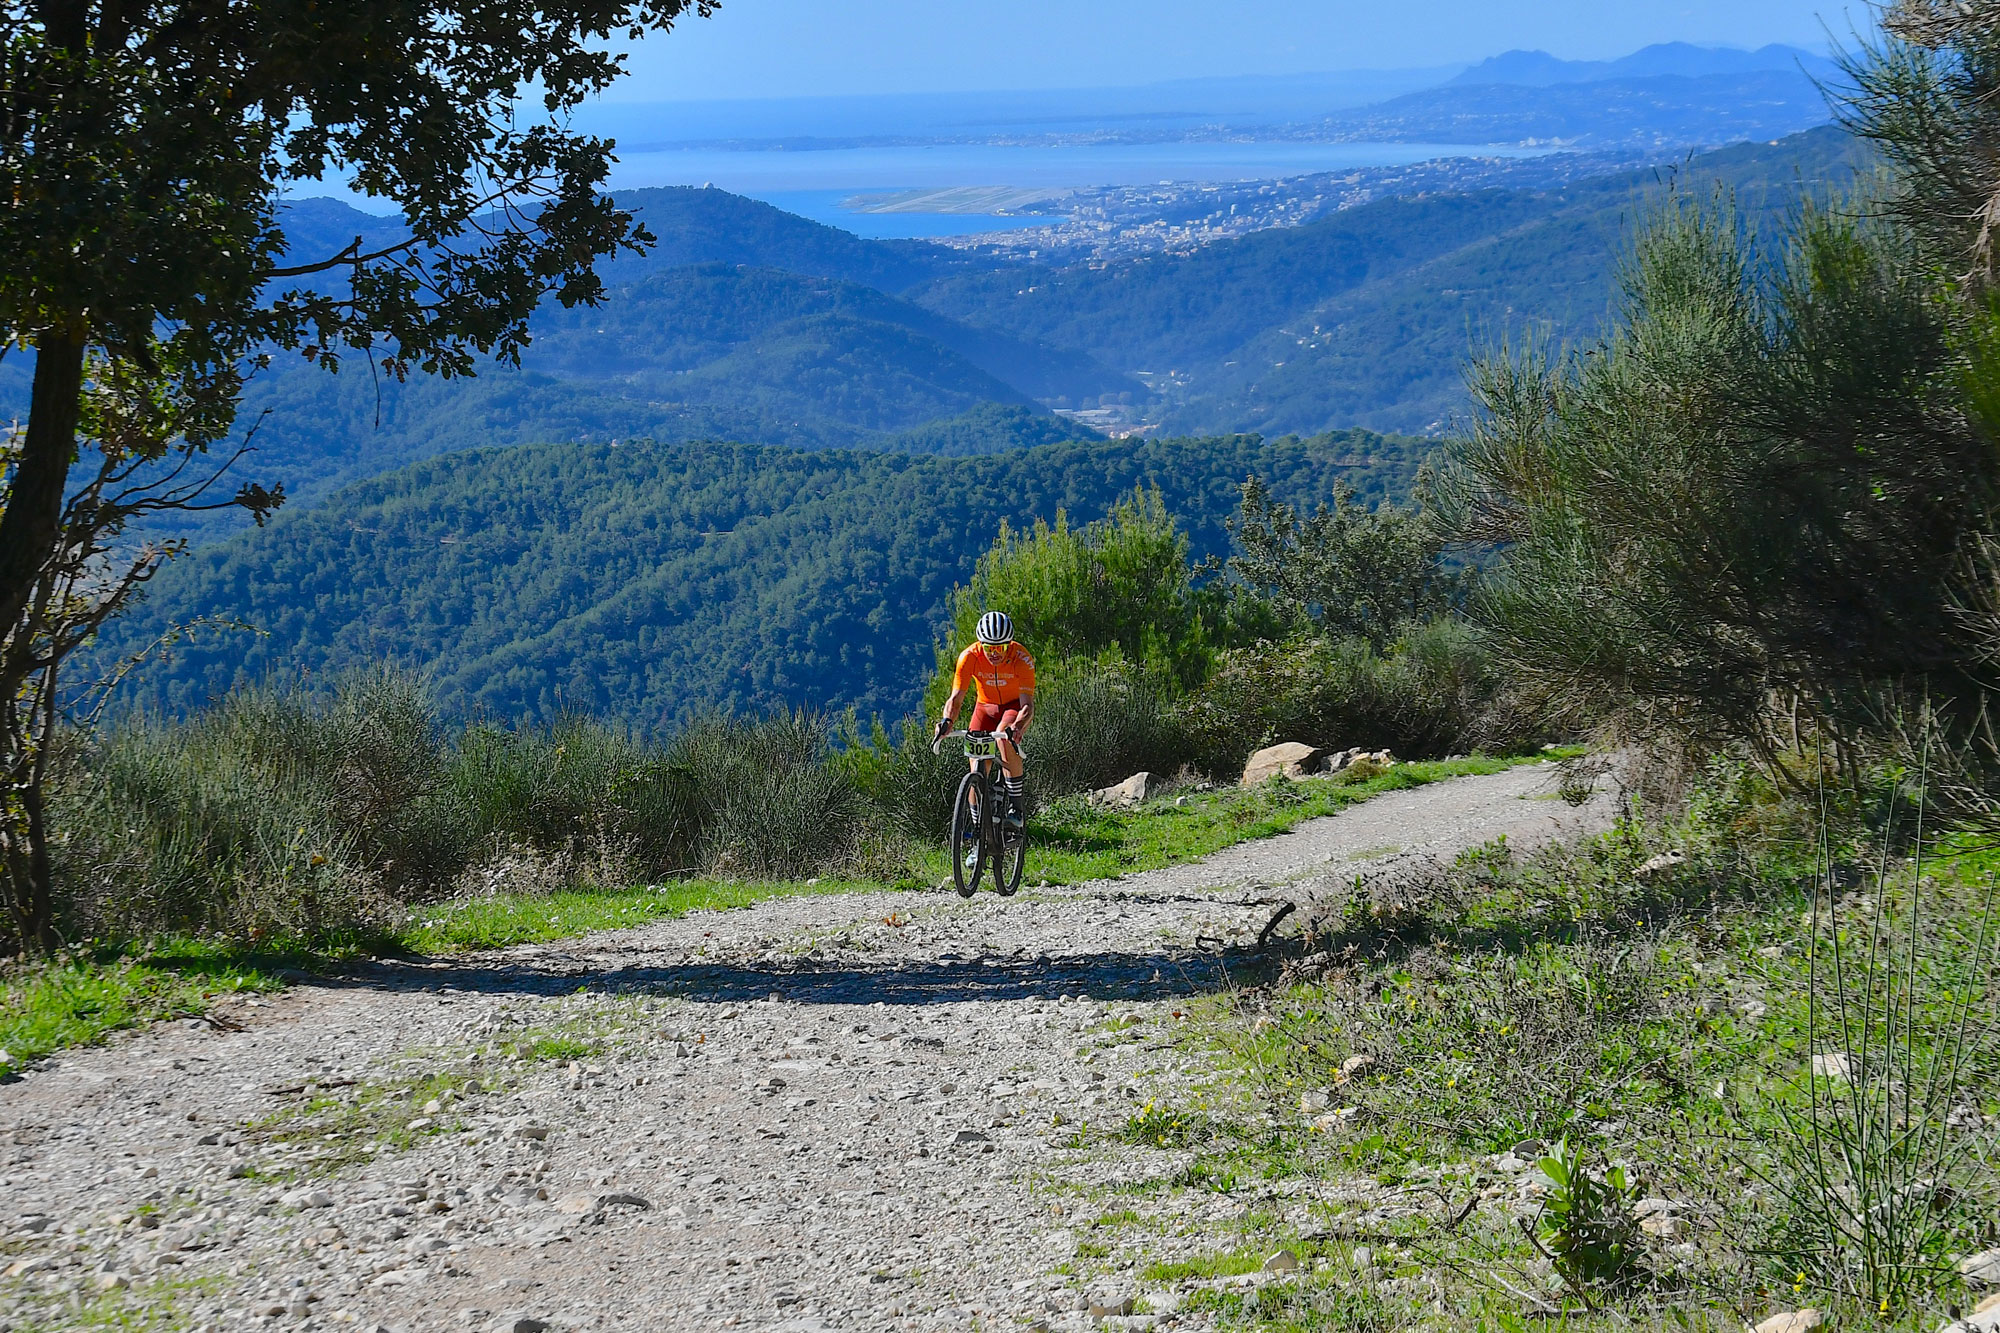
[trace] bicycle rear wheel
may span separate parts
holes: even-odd
[[[954,805],[951,825],[950,848],[955,886],[961,897],[973,897],[986,866],[988,849],[984,823],[989,807],[989,795],[984,776],[969,770],[961,780]]]

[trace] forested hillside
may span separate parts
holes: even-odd
[[[1429,444],[1356,432],[1305,441],[1250,437],[1057,445],[974,458],[705,445],[543,445],[452,454],[352,487],[322,507],[280,515],[271,528],[205,549],[172,564],[153,584],[146,605],[107,634],[106,653],[137,649],[172,624],[208,614],[243,619],[259,631],[209,633],[143,674],[131,701],[179,710],[270,672],[335,670],[389,658],[432,671],[448,704],[505,718],[548,717],[567,706],[653,728],[714,708],[754,711],[786,703],[900,714],[920,693],[947,591],[965,579],[1003,521],[1023,525],[1065,509],[1080,520],[1097,518],[1136,486],[1158,486],[1202,553],[1222,551],[1242,480],[1258,475],[1280,500],[1319,501],[1342,478],[1373,499],[1405,491]]]
[[[1594,335],[1611,308],[1613,271],[1636,222],[1656,206],[1669,182],[1689,191],[1732,190],[1752,220],[1779,218],[1793,207],[1795,187],[1823,190],[1851,179],[1859,151],[1841,132],[1824,128],[1768,145],[1744,145],[1694,158],[1679,170],[1624,173],[1553,191],[1497,191],[1381,201],[1299,228],[1270,231],[1188,253],[1094,268],[1027,268],[938,279],[915,296],[927,306],[1027,338],[1079,348],[1111,366],[1154,373],[1158,416],[1169,431],[1315,431],[1336,424],[1435,433],[1466,403],[1458,369],[1470,349],[1532,334],[1558,341]]]
[[[1776,216],[1794,185],[1831,186],[1851,176],[1856,149],[1832,129],[1700,156],[1676,171],[1624,173],[1553,190],[1496,190],[1385,199],[1301,227],[1274,229],[1188,253],[1067,267],[1000,264],[925,244],[871,242],[715,189],[630,191],[661,242],[651,254],[612,263],[610,297],[600,309],[545,310],[521,371],[489,367],[474,381],[379,382],[354,360],[337,377],[288,361],[252,383],[243,420],[261,423],[246,475],[286,485],[296,504],[315,502],[339,486],[456,449],[545,441],[728,440],[807,447],[982,450],[1088,433],[1036,415],[1110,400],[1166,433],[1317,432],[1344,427],[1436,434],[1466,402],[1459,368],[1469,349],[1533,335],[1556,341],[1593,336],[1612,305],[1612,272],[1636,222],[1658,203],[1670,178],[1688,190],[1734,189],[1752,218]],[[377,240],[385,224],[325,200],[295,206],[295,248],[314,253],[359,234]],[[21,396],[23,360],[0,359],[0,414]],[[984,418],[973,436],[939,425],[990,403],[1023,410]]]

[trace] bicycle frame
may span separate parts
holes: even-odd
[[[952,851],[954,872],[962,896],[970,897],[990,860],[997,890],[1010,896],[1018,886],[1025,834],[1019,832],[1014,841],[1014,870],[1010,877],[1004,870],[1008,841],[1002,824],[997,776],[1002,770],[996,733],[965,730],[947,732],[932,743],[933,754],[940,753],[944,740],[964,740],[969,774],[961,779],[959,805],[955,807]],[[978,825],[971,835],[977,849],[969,856],[960,841],[956,823],[967,807],[973,810]],[[972,793],[978,793],[977,803],[972,805]],[[1016,740],[1016,751],[1025,757]]]

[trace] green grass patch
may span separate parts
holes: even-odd
[[[74,1299],[58,1308],[16,1315],[12,1327],[19,1333],[53,1333],[57,1330],[121,1330],[125,1333],[170,1333],[188,1328],[186,1318],[177,1307],[184,1298],[200,1293],[214,1294],[227,1280],[216,1276],[193,1279],[143,1281],[126,1290],[76,1292]],[[56,1293],[40,1292],[24,1286],[15,1292],[55,1302]]]
[[[1267,1256],[1267,1251],[1246,1248],[1233,1251],[1181,1260],[1157,1262],[1146,1265],[1142,1271],[1143,1279],[1154,1284],[1245,1275],[1260,1270]]]
[[[1027,880],[1062,885],[1156,869],[1205,857],[1235,844],[1285,833],[1311,819],[1329,815],[1382,794],[1458,777],[1495,774],[1524,763],[1571,758],[1582,750],[1568,749],[1510,758],[1478,756],[1464,760],[1402,763],[1366,782],[1343,783],[1337,778],[1275,779],[1253,788],[1226,787],[1206,792],[1170,793],[1135,810],[1099,810],[1080,797],[1053,802],[1030,818]],[[927,853],[922,864],[935,881],[951,872],[942,848]]]
[[[708,879],[616,888],[578,887],[551,893],[508,893],[417,908],[399,928],[380,937],[342,939],[311,951],[250,950],[192,939],[80,951],[54,963],[19,965],[0,982],[0,1043],[14,1067],[68,1047],[95,1043],[111,1032],[158,1020],[201,1015],[218,996],[281,990],[286,969],[314,970],[336,959],[377,951],[440,955],[564,939],[678,917],[692,911],[734,909],[777,897],[881,891],[891,886],[880,881],[831,877],[808,881],[737,881]],[[1031,821],[1030,879],[1062,884],[1151,869],[1204,857],[1239,842],[1274,835],[1377,795],[1454,777],[1496,773],[1521,763],[1570,757],[1575,750],[1533,756],[1399,764],[1385,775],[1352,785],[1317,779],[1171,796],[1132,811],[1097,811],[1078,799],[1057,802]],[[930,883],[950,873],[940,848],[919,858]]]
[[[401,949],[420,954],[444,954],[563,939],[594,932],[639,926],[651,921],[678,917],[692,911],[734,909],[776,897],[879,891],[886,886],[876,882],[829,878],[810,881],[745,881],[703,880],[611,889],[575,888],[547,894],[505,893],[479,899],[445,902],[418,909],[394,937]]]
[[[105,948],[82,951],[54,961],[21,964],[9,969],[0,985],[0,1044],[13,1068],[66,1047],[96,1043],[114,1031],[159,1020],[202,1015],[219,996],[277,990],[284,984],[278,969],[310,961],[299,956],[250,953],[193,941],[178,941],[142,951]]]
[[[468,1098],[477,1098],[485,1085],[465,1070],[455,1068],[399,1080],[375,1081],[307,1096],[246,1127],[247,1136],[259,1143],[293,1149],[297,1154],[283,1163],[273,1177],[282,1179],[291,1174],[327,1175],[369,1159],[379,1153],[404,1150],[426,1137],[457,1129]]]

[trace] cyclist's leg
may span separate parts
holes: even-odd
[[[1024,758],[1019,748],[1005,736],[1018,722],[1020,710],[1019,702],[1004,705],[997,729],[1003,733],[998,742],[1002,773],[1001,784],[1008,798],[1006,811],[1009,822],[1018,826],[1025,819]]]

